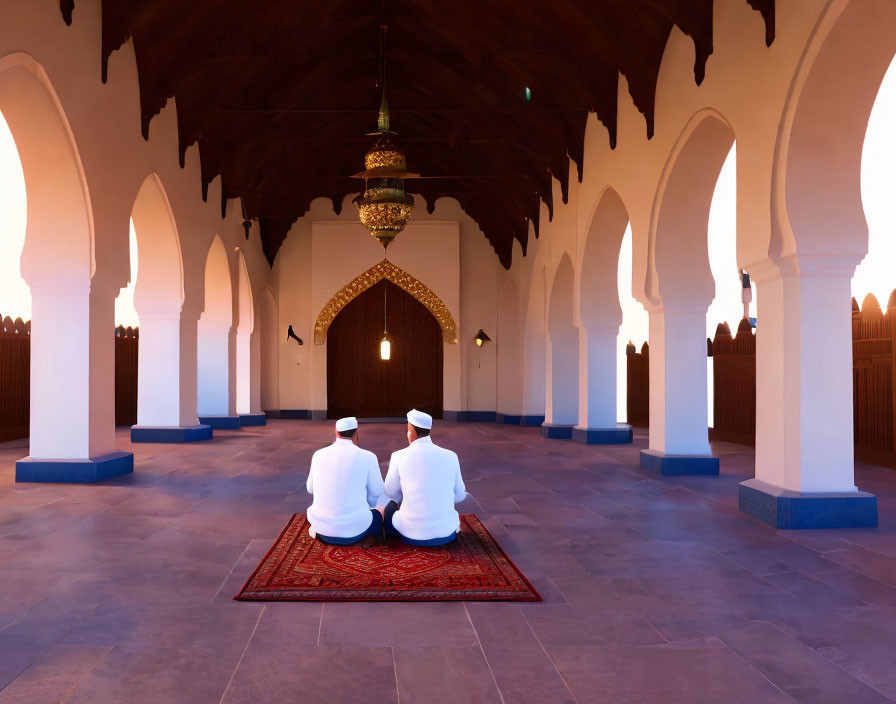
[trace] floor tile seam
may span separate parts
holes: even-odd
[[[875,605],[865,600],[853,595],[836,585],[831,584],[816,576],[817,573],[810,573],[797,569],[797,574],[801,574],[806,576],[810,579],[835,591],[850,599],[860,602],[860,604],[849,608],[862,608]],[[859,572],[851,570],[848,571],[858,574],[862,574],[866,577],[875,581],[892,590],[896,591],[896,588],[882,581]],[[785,574],[795,574],[793,573],[782,573]],[[777,575],[768,575],[771,576],[779,576]]]
[[[890,701],[896,701],[869,683],[844,668],[838,663],[830,659],[824,654],[783,630],[778,624],[772,621],[762,620],[756,622],[766,623],[803,648],[816,655],[823,658],[827,662],[848,677],[868,687],[877,692],[886,699]]]
[[[534,630],[526,615],[524,610],[518,606],[516,607],[533,636],[550,662],[555,671],[572,698],[572,700],[578,704],[578,700],[572,690],[563,674],[558,667],[554,659],[548,651]]]
[[[59,700],[58,704],[64,704],[69,701],[77,689],[99,666],[105,659],[117,646],[115,645],[111,645],[106,648],[106,652],[103,654],[83,677]],[[74,648],[78,646],[70,646]]]
[[[264,605],[260,611],[258,617],[241,654],[234,668],[230,678],[222,693],[219,704],[222,704],[225,698],[231,684],[240,666],[249,647],[257,629],[261,619],[268,605]]]
[[[227,575],[225,577],[215,594],[209,602],[213,603],[233,573],[240,561],[248,550],[252,543],[251,539],[247,542],[246,546],[242,552],[237,558]]]
[[[706,546],[711,550],[732,564],[736,566],[748,574],[753,576],[762,582],[796,599],[796,595],[785,589],[767,580],[767,577],[773,576],[775,575],[767,575],[763,576],[759,575],[740,564],[717,549],[709,546]]]
[[[390,650],[392,658],[393,672],[394,679],[395,683],[396,695],[396,704],[400,704],[400,691],[398,679],[397,666],[395,656],[395,648],[390,646]]]
[[[52,646],[38,650],[35,650],[36,658],[19,671],[12,680],[2,687],[0,687],[0,693],[7,689],[6,688],[10,686],[48,652]]]
[[[825,556],[825,554],[821,554],[820,557],[830,562],[832,566],[838,566],[851,572],[864,576],[888,587],[891,589],[896,589],[896,586],[890,584],[877,577],[862,570],[843,563],[837,562]],[[810,575],[814,577],[814,574]]]
[[[780,693],[790,701],[795,702],[797,701],[783,690],[766,675],[732,648],[721,636],[715,636],[726,650],[727,650],[739,660],[745,664],[749,669],[757,674],[771,685],[774,689]]]
[[[321,606],[319,621],[319,628],[317,638],[317,646],[319,647],[321,644],[320,639],[321,641],[322,627],[324,614],[324,610],[327,603],[323,602],[322,601]],[[394,652],[393,655],[394,658]]]
[[[88,514],[90,515],[79,518],[71,523],[67,523],[56,528],[44,534],[39,535],[38,539],[45,538],[65,528],[69,528],[76,525],[82,521],[96,514]],[[26,530],[33,526],[25,526],[6,533],[0,534],[0,538],[3,538],[11,536]],[[49,518],[45,520],[53,520]],[[101,514],[101,511],[96,512]]]
[[[482,645],[477,631],[471,617],[466,602],[462,602],[465,614],[475,637],[476,642],[483,657],[500,700],[502,704],[506,704],[500,687],[497,682],[494,672]]]
[[[644,616],[639,619],[643,621],[657,634],[657,636],[663,640],[664,644],[670,644],[674,642],[665,637],[659,630],[649,617]]]

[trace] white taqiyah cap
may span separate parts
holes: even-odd
[[[407,413],[407,419],[410,424],[423,429],[431,429],[433,420],[430,415],[415,409],[413,409]]]
[[[336,431],[342,432],[358,428],[358,420],[354,417],[345,417],[337,420],[335,425]]]

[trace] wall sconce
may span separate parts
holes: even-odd
[[[302,339],[297,336],[294,331],[292,325],[289,325],[288,328],[287,339],[287,343],[290,338],[294,339],[300,346],[304,344]]]
[[[481,351],[482,347],[486,342],[490,342],[491,338],[480,328],[473,340],[474,344],[479,348],[479,353],[477,363],[478,368],[481,368]]]
[[[491,338],[485,333],[483,329],[480,329],[476,335],[473,340],[474,344],[481,348],[485,343],[491,341]]]

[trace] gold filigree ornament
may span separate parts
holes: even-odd
[[[414,198],[405,191],[405,180],[420,175],[407,171],[405,153],[391,138],[395,133],[390,130],[390,116],[385,91],[385,43],[386,25],[381,25],[381,67],[380,84],[383,89],[376,131],[368,134],[379,138],[365,156],[365,171],[355,174],[352,178],[363,178],[365,182],[364,192],[353,200],[358,207],[360,220],[370,234],[386,248],[399,233],[403,231],[413,214]]]
[[[328,328],[341,310],[359,295],[384,279],[400,287],[425,306],[436,319],[442,331],[444,343],[457,344],[457,327],[453,317],[444,302],[428,287],[413,276],[388,260],[383,260],[354,279],[336,293],[321,310],[316,320],[314,330],[314,340],[316,345],[324,345]]]

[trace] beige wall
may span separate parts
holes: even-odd
[[[412,221],[387,250],[389,260],[421,281],[443,300],[458,325],[458,343],[444,345],[444,409],[495,411],[495,357],[493,344],[479,350],[471,342],[480,326],[494,338],[496,321],[499,261],[474,222],[468,218],[453,200],[440,199],[433,214],[427,213],[421,199]],[[360,224],[350,196],[346,198],[342,212],[338,216],[327,199],[314,200],[309,213],[293,225],[274,262],[274,284],[283,334],[280,343],[280,403],[282,410],[326,410],[326,345],[314,345],[313,326],[320,311],[341,288],[382,259],[383,249]],[[300,348],[294,341],[286,341],[285,331],[290,323],[306,344]]]

